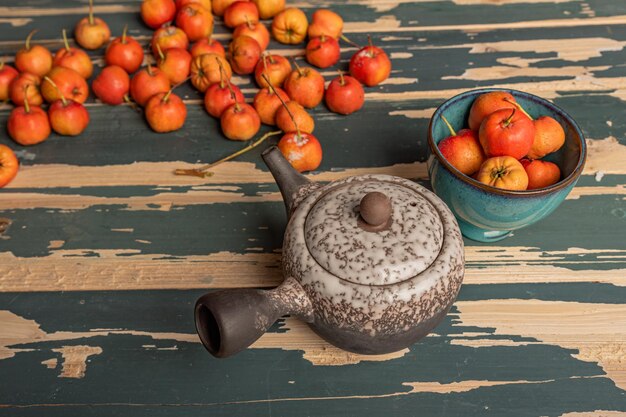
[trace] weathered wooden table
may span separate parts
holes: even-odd
[[[184,129],[173,134],[152,134],[139,114],[127,106],[111,107],[89,100],[91,125],[78,139],[54,136],[39,146],[24,148],[13,143],[3,131],[11,106],[0,107],[1,141],[17,151],[23,166],[14,182],[0,192],[0,366],[0,416],[190,416],[427,416],[544,416],[622,415],[626,410],[626,64],[626,7],[623,0],[386,0],[320,1],[293,3],[311,14],[317,7],[331,7],[345,18],[347,36],[364,45],[367,33],[392,56],[392,77],[380,87],[368,89],[364,110],[342,118],[320,106],[313,112],[325,154],[321,168],[309,176],[322,182],[357,173],[392,173],[428,184],[426,130],[432,110],[449,96],[479,86],[507,86],[550,98],[576,118],[588,138],[589,156],[584,175],[563,205],[548,218],[495,245],[466,241],[467,274],[458,301],[444,322],[430,336],[405,351],[382,357],[357,356],[330,347],[294,318],[283,318],[256,345],[231,359],[217,360],[208,355],[195,335],[192,310],[196,298],[208,289],[276,286],[281,280],[279,265],[285,217],[279,192],[259,157],[260,149],[216,169],[213,178],[174,177],[172,169],[212,161],[243,147],[220,136],[218,124],[201,109],[201,96],[187,86],[180,89],[190,112]],[[9,62],[30,29],[39,28],[35,40],[57,49],[62,28],[71,28],[86,11],[86,0],[3,0],[0,7],[0,53]],[[151,32],[139,21],[138,0],[100,0],[95,9],[117,35],[127,23],[131,34],[147,44]],[[273,42],[270,48],[288,55],[302,55],[302,47],[286,47]],[[235,77],[249,99],[257,89],[246,78]],[[345,69],[354,48],[344,47],[340,67]],[[231,35],[218,23],[217,37],[226,43]],[[92,55],[102,65],[102,50]],[[323,73],[330,80],[334,69]]]

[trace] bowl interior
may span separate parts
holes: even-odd
[[[561,181],[542,190],[557,188],[564,183],[568,183],[582,171],[585,157],[585,144],[583,134],[572,118],[560,108],[546,100],[531,94],[514,90],[492,89],[480,89],[466,92],[452,98],[441,105],[432,116],[429,134],[429,141],[431,141],[431,150],[444,165],[465,181],[478,186],[490,188],[494,190],[499,190],[483,184],[463,174],[450,165],[439,151],[436,144],[451,134],[440,116],[444,115],[456,131],[466,128],[471,106],[478,96],[489,91],[506,91],[511,93],[519,104],[534,118],[541,116],[550,116],[559,122],[564,129],[566,138],[565,144],[557,151],[541,159],[556,163],[561,171]],[[511,193],[529,193],[527,191],[508,192]]]

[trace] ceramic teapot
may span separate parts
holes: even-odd
[[[226,357],[245,349],[263,334],[279,317],[288,314],[307,322],[318,335],[339,348],[361,354],[383,354],[406,348],[427,334],[444,318],[458,294],[464,273],[463,241],[456,220],[445,204],[433,193],[412,181],[388,175],[359,175],[322,185],[310,181],[292,168],[276,147],[270,147],[262,156],[278,184],[286,206],[289,220],[284,237],[282,263],[284,282],[274,290],[236,289],[210,292],[198,299],[195,308],[196,329],[202,342],[209,352],[217,357]]]

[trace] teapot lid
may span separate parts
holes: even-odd
[[[394,284],[410,279],[427,269],[439,255],[443,243],[444,229],[438,210],[414,187],[405,186],[402,182],[356,177],[354,181],[345,182],[330,188],[320,195],[308,212],[304,226],[304,235],[308,250],[317,263],[330,273],[342,279],[356,284],[380,286]]]

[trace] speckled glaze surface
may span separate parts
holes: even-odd
[[[559,165],[563,178],[559,183],[542,189],[527,191],[507,191],[488,186],[462,174],[447,162],[437,147],[438,143],[450,134],[441,117],[443,114],[457,131],[466,126],[468,116],[471,105],[479,95],[497,89],[480,89],[466,92],[452,98],[441,105],[432,116],[429,128],[428,139],[431,151],[431,156],[428,162],[429,174],[434,191],[450,208],[458,220],[462,233],[470,239],[486,242],[495,241],[505,238],[512,231],[532,224],[546,217],[556,209],[569,193],[576,183],[583,169],[586,157],[586,144],[583,134],[573,119],[557,106],[542,98],[526,93],[514,90],[508,90],[533,118],[543,115],[551,116],[563,126],[566,134],[565,144],[560,150],[543,158]]]
[[[283,246],[283,268],[285,276],[297,278],[313,305],[313,329],[330,342],[344,349],[360,353],[385,353],[405,348],[429,332],[445,314],[458,294],[464,273],[464,259],[462,238],[454,216],[439,198],[418,184],[396,177],[380,175],[365,175],[345,179],[316,190],[302,200],[293,213],[288,225]],[[387,230],[376,232],[367,232],[358,227],[357,207],[361,198],[370,191],[381,191],[390,197],[392,204],[392,224]]]
[[[376,181],[363,180],[348,182],[342,185],[333,186],[321,195],[310,209],[304,224],[304,232],[306,247],[316,262],[328,272],[344,280],[358,284],[371,285],[386,285],[398,283],[414,277],[429,267],[439,254],[443,238],[443,227],[438,213],[432,204],[413,189],[395,182],[380,180]],[[379,192],[387,196],[391,202],[392,213],[387,228],[378,232],[368,231],[359,225],[359,202],[369,192]]]

